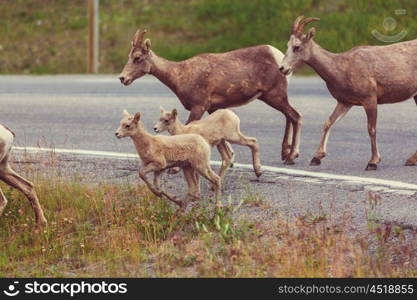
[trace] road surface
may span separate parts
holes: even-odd
[[[115,75],[89,76],[81,75],[63,75],[59,76],[0,76],[0,101],[1,105],[0,120],[16,132],[16,145],[21,146],[36,146],[135,153],[134,147],[129,139],[117,140],[114,136],[123,108],[132,113],[138,111],[142,112],[144,124],[151,130],[159,115],[159,105],[169,108],[177,108],[181,119],[185,120],[188,115],[172,92],[153,77],[145,77],[136,81],[129,87],[122,86]],[[363,171],[370,157],[370,145],[365,114],[362,108],[358,107],[353,108],[344,119],[334,126],[328,144],[328,155],[319,167],[310,167],[309,163],[318,144],[323,123],[334,108],[336,103],[327,90],[323,81],[316,77],[292,77],[290,85],[289,94],[290,102],[304,115],[301,145],[301,154],[292,168],[337,174],[388,179],[417,184],[417,167],[406,167],[403,162],[417,150],[417,108],[415,102],[411,100],[398,104],[379,106],[377,134],[382,160],[378,171]],[[283,115],[256,99],[249,104],[234,109],[241,119],[241,130],[245,135],[256,137],[260,143],[262,164],[286,168],[280,160],[281,142],[285,123]],[[236,161],[242,163],[251,163],[250,151],[244,147],[235,146]],[[217,152],[214,158],[218,159]]]

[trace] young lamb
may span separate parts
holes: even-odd
[[[139,170],[139,176],[147,185],[152,192],[159,197],[164,196],[181,207],[185,206],[189,196],[195,198],[199,198],[199,189],[195,180],[194,172],[197,172],[211,182],[215,192],[216,204],[220,206],[221,188],[221,181],[219,177],[210,167],[210,163],[211,149],[207,142],[200,136],[196,134],[187,134],[176,136],[154,136],[148,133],[139,120],[141,115],[139,112],[134,115],[130,115],[125,109],[120,125],[115,134],[117,138],[121,138],[130,136],[143,163]],[[188,188],[187,198],[184,201],[178,200],[173,195],[161,190],[159,180],[161,172],[166,169],[176,166],[182,168]],[[147,179],[146,175],[151,172],[154,172],[154,180],[152,185]]]
[[[249,147],[252,151],[253,167],[257,177],[261,176],[261,165],[259,157],[259,147],[256,138],[248,137],[244,136],[240,130],[240,119],[234,112],[228,109],[219,109],[203,119],[194,121],[185,126],[178,118],[178,114],[176,108],[171,111],[165,110],[161,105],[160,110],[160,120],[155,124],[154,129],[156,133],[167,131],[172,135],[195,133],[201,135],[212,147],[216,146],[221,156],[222,164],[219,174],[220,178],[223,179],[226,171],[231,164],[233,158],[227,149],[226,142],[242,145]]]
[[[9,163],[10,151],[12,147],[15,134],[8,128],[4,125],[0,125],[0,179],[8,185],[15,188],[23,193],[30,202],[35,214],[36,222],[39,226],[46,225],[47,221],[44,215],[32,183],[19,175],[12,169]],[[0,215],[2,214],[7,204],[7,199],[0,188]]]

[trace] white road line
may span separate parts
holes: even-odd
[[[335,180],[350,183],[356,183],[368,185],[387,187],[396,190],[411,190],[417,192],[417,185],[399,181],[390,180],[366,177],[333,174],[327,173],[306,171],[302,170],[267,166],[262,166],[262,170],[297,177],[306,177],[327,180]],[[108,157],[122,159],[138,159],[138,154],[103,151],[86,150],[76,149],[43,148],[33,147],[14,147],[13,150],[32,152],[30,153],[43,152],[48,152],[63,153],[93,156]],[[246,169],[252,169],[254,166],[247,164],[235,163],[234,166]],[[218,166],[222,163],[218,161],[211,161],[212,164]]]
[[[110,83],[121,84],[118,78],[118,76],[115,76],[110,78],[106,77],[88,78],[90,77],[82,78],[78,78],[72,80],[75,82],[84,82],[103,83]],[[155,83],[153,82],[158,82],[158,80],[151,77],[143,77],[145,78],[141,78],[141,82],[150,82]]]

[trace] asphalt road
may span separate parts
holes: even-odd
[[[122,110],[126,109],[132,113],[141,110],[146,127],[151,130],[159,115],[159,105],[169,108],[179,109],[181,119],[185,120],[188,115],[172,92],[151,76],[137,80],[129,87],[122,86],[118,81],[116,75],[106,76],[0,76],[0,120],[17,133],[16,144],[20,146],[33,146],[125,152],[135,153],[134,147],[129,139],[118,140],[113,136],[120,120]],[[301,146],[301,154],[292,168],[314,171],[398,180],[411,183],[417,183],[417,167],[404,167],[404,161],[417,150],[417,139],[416,122],[417,108],[415,102],[411,100],[398,104],[380,106],[378,120],[378,141],[383,161],[377,171],[363,171],[370,157],[370,147],[365,114],[362,108],[357,107],[352,109],[345,118],[336,125],[331,133],[328,146],[328,155],[319,167],[310,167],[309,163],[319,142],[322,125],[337,103],[329,94],[323,81],[317,77],[307,78],[292,76],[289,93],[290,101],[304,116]],[[243,133],[257,138],[261,147],[261,159],[263,164],[283,167],[280,157],[280,146],[284,128],[284,118],[281,114],[260,101],[256,100],[248,105],[234,109],[241,118],[241,128]],[[236,160],[241,163],[251,163],[251,156],[249,150],[240,146],[235,146]]]

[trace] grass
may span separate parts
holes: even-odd
[[[225,277],[400,277],[416,276],[415,238],[399,228],[373,223],[367,232],[358,231],[349,220],[334,220],[328,215],[298,217],[293,219],[276,216],[269,220],[255,221],[239,214],[240,207],[244,205],[262,207],[262,200],[248,196],[235,207],[230,203],[214,214],[213,206],[204,202],[183,214],[178,213],[167,201],[154,197],[142,186],[132,182],[106,183],[87,183],[80,174],[63,175],[55,170],[56,158],[50,157],[40,165],[55,175],[49,175],[26,164],[19,165],[20,171],[35,182],[38,194],[49,222],[47,228],[37,229],[34,225],[33,213],[26,199],[16,191],[3,186],[9,204],[0,220],[0,277]]]
[[[292,1],[270,0],[144,0],[140,1],[126,0],[115,1],[101,0],[100,5],[100,48],[101,73],[118,73],[124,65],[128,51],[130,39],[137,28],[148,28],[153,47],[158,54],[173,60],[181,60],[202,52],[220,52],[258,44],[271,44],[285,51],[293,20],[300,14],[321,17],[321,21],[315,25],[318,29],[316,40],[327,49],[338,52],[347,50],[355,46],[367,44],[373,45],[382,44],[371,35],[373,28],[386,35],[393,35],[405,28],[408,32],[406,39],[415,39],[417,27],[417,2],[412,0],[390,0],[386,1],[344,0],[336,1],[314,0],[296,0]],[[85,0],[2,0],[0,4],[0,73],[38,74],[53,73],[84,73],[86,69],[87,33],[86,4]],[[397,22],[396,29],[389,31],[383,27],[383,22],[386,17],[393,17]],[[395,9],[407,9],[407,16],[395,16]]]

